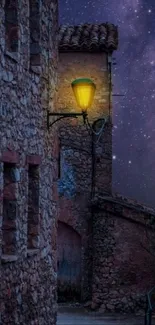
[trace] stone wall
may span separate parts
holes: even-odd
[[[1,1],[0,8],[0,95],[0,180],[0,285],[0,324],[25,324],[34,325],[55,324],[56,320],[56,236],[57,204],[55,192],[55,185],[57,178],[57,135],[54,127],[51,134],[47,129],[47,109],[55,107],[55,93],[57,81],[57,21],[58,17],[56,0],[43,2],[33,0],[33,6],[29,6],[27,1],[6,1]],[[29,178],[35,179],[36,186],[32,188],[33,179],[29,185]]]
[[[65,135],[62,129],[60,133],[61,137],[61,149],[60,147],[61,160],[64,156],[65,161],[60,161],[61,165],[61,169],[60,178],[58,183],[59,201],[59,221],[64,222],[78,233],[81,238],[81,289],[80,287],[82,301],[89,298],[91,290],[91,249],[92,237],[91,226],[91,211],[89,207],[91,198],[92,178],[92,169],[91,146],[91,136],[88,136],[87,130],[84,127],[70,127],[65,129]],[[82,128],[82,136],[80,135],[81,129]],[[64,169],[66,165],[67,170]],[[77,129],[77,128],[79,129],[79,134]]]
[[[84,300],[90,299],[91,295],[92,267],[92,214],[90,206],[91,198],[94,193],[111,193],[111,187],[112,173],[111,169],[112,163],[112,157],[111,152],[112,148],[111,135],[112,128],[110,118],[106,127],[106,131],[101,133],[99,137],[94,135],[91,130],[84,126],[81,117],[77,120],[73,119],[65,119],[65,122],[60,122],[59,134],[60,144],[60,172],[58,185],[59,199],[59,220],[70,226],[80,234],[81,238],[81,299]],[[60,53],[59,58],[58,81],[58,92],[57,109],[61,112],[80,112],[75,101],[71,87],[71,83],[74,79],[82,77],[90,78],[96,83],[96,92],[93,104],[88,113],[89,120],[91,124],[100,118],[109,118],[109,99],[107,55],[104,53],[76,53]]]
[[[147,227],[145,218],[153,216],[155,211],[150,211],[134,202],[116,197],[112,197],[111,185],[112,181],[112,139],[111,104],[109,108],[108,66],[107,55],[103,53],[60,53],[60,57],[58,73],[58,87],[57,108],[58,112],[72,112],[79,111],[72,92],[71,83],[74,79],[82,77],[91,78],[97,86],[94,103],[88,112],[90,123],[96,127],[95,132],[99,130],[101,123],[96,121],[101,118],[109,118],[103,131],[99,136],[81,124],[84,122],[80,119],[70,119],[60,122],[59,133],[59,178],[58,183],[59,205],[58,221],[68,227],[68,234],[72,234],[70,227],[81,237],[81,300],[88,301],[87,306],[91,305],[92,310],[99,308],[103,311],[136,312],[144,309],[147,291],[154,285],[154,260],[144,247],[148,248],[148,241],[146,233]],[[66,258],[71,263],[71,250],[66,249],[65,235],[60,242],[66,250]],[[68,276],[68,287],[69,291],[72,278]],[[74,253],[74,240],[69,239]],[[75,295],[72,291],[72,300]]]
[[[96,91],[94,101],[92,107],[88,110],[89,118],[91,122],[96,120],[97,118],[106,117],[109,115],[109,98],[108,75],[108,67],[107,54],[102,52],[98,53],[94,53],[84,52],[86,53],[78,52],[79,53],[74,52],[68,53],[59,53],[58,81],[58,89],[57,106],[60,111],[80,112],[80,109],[77,104],[75,100],[71,86],[71,83],[74,79],[83,77],[92,79],[96,85]],[[79,120],[81,122],[80,117]]]
[[[155,216],[155,212],[136,203],[126,199],[124,200],[117,197],[99,197],[93,200],[93,270],[92,293],[92,308],[99,308],[103,311],[134,312],[144,310],[146,299],[146,293],[154,286],[155,282],[154,270],[155,266],[155,258],[148,252],[149,244],[147,233],[153,231],[149,228],[149,220]]]

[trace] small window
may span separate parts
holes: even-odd
[[[34,249],[38,248],[39,236],[39,166],[37,165],[33,165],[29,164],[28,173],[28,216],[27,241],[27,245],[28,249]]]
[[[5,3],[5,36],[6,46],[6,50],[10,52],[18,52],[18,19],[17,0],[6,0]]]
[[[40,65],[40,55],[41,51],[40,46],[40,0],[30,0],[29,3],[29,16],[30,22],[29,20],[30,34],[30,63],[32,66],[36,66]]]
[[[14,164],[8,163],[4,163],[4,180],[3,201],[3,211],[2,232],[2,253],[6,255],[12,255],[16,253],[17,249],[16,231],[17,215],[17,210],[16,189],[16,185],[15,172],[16,168]]]

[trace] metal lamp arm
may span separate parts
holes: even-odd
[[[88,112],[84,111],[80,112],[82,113],[76,112],[78,113],[52,113],[48,111],[47,114],[47,128],[49,129],[51,127],[57,122],[64,118],[79,118],[77,117],[82,116],[83,118],[84,125],[85,123],[86,125],[87,113]],[[56,120],[51,123],[50,122],[50,116],[54,116],[59,117]]]

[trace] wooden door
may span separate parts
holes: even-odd
[[[59,222],[58,225],[58,301],[62,302],[63,301],[80,301],[81,285],[81,237],[73,228],[62,222]]]

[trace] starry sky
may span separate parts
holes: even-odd
[[[118,26],[119,34],[119,49],[112,54],[116,59],[117,65],[113,67],[113,92],[126,95],[123,97],[113,97],[113,122],[114,126],[113,131],[113,191],[137,200],[140,202],[155,208],[155,0],[59,0],[59,23],[64,24],[95,23],[109,22]]]

